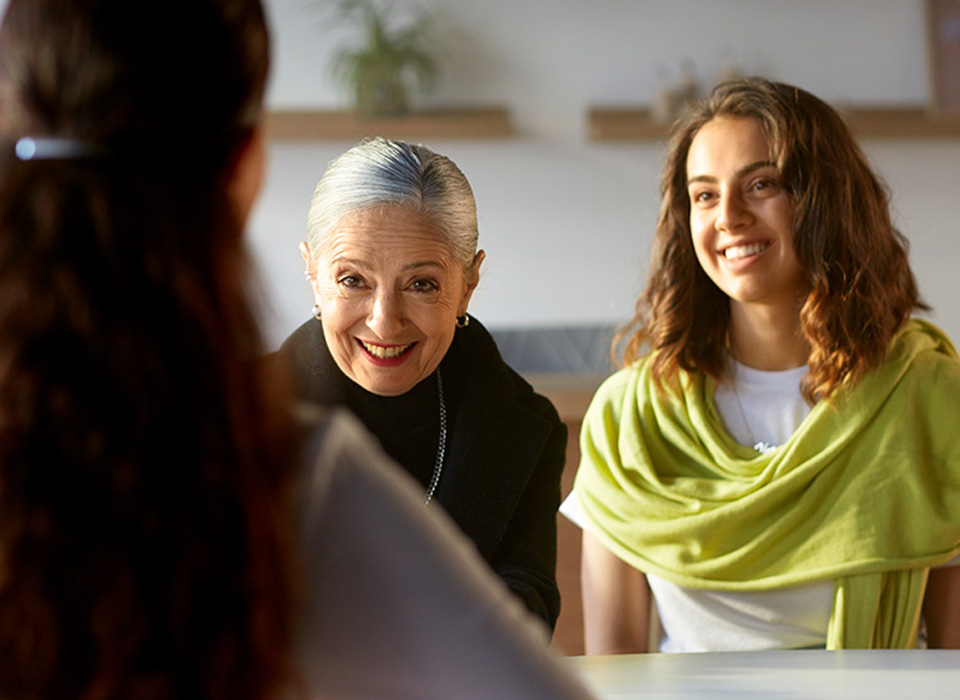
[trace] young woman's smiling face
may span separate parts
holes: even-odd
[[[708,276],[735,304],[781,306],[795,315],[806,286],[805,276],[796,256],[793,241],[795,201],[784,187],[772,157],[768,140],[758,122],[749,118],[718,117],[705,124],[693,139],[687,157],[687,179],[690,202],[690,228],[698,261]]]
[[[400,206],[385,206],[359,210],[343,217],[316,254],[313,286],[320,309],[325,340],[337,365],[349,378],[367,390],[378,395],[393,396],[404,394],[434,371],[453,342],[457,317],[464,314],[478,279],[482,251],[468,272],[452,255],[449,247],[434,223],[414,209]]]

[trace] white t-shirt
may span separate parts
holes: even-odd
[[[805,366],[783,371],[764,371],[751,368],[737,362],[728,356],[727,364],[730,381],[717,384],[714,398],[717,410],[728,432],[740,443],[762,451],[777,447],[789,439],[809,412],[810,408],[800,393],[800,382],[809,369]]]

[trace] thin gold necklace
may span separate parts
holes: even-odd
[[[738,377],[735,376],[731,378],[735,397],[740,414],[748,433],[749,439],[752,444],[752,448],[760,454],[765,454],[776,449],[778,446],[762,440],[757,440],[751,425],[747,418],[743,404],[740,395],[738,385]]]

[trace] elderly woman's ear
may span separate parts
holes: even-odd
[[[316,270],[316,265],[311,254],[308,243],[305,241],[301,241],[298,245],[298,249],[305,264],[305,273],[308,277],[315,276]]]
[[[301,241],[298,246],[299,251],[304,261],[305,267],[305,276],[314,294],[316,304],[320,304],[320,297],[317,282],[317,272],[316,261],[310,250],[308,243],[305,241]]]
[[[466,312],[473,292],[479,284],[481,264],[485,258],[485,252],[481,250],[476,253],[472,263],[466,271],[466,287],[464,297],[462,301],[460,309],[458,311],[458,316],[463,316]]]

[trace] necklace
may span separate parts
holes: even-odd
[[[444,396],[442,377],[439,366],[436,371],[439,402],[439,417],[440,427],[439,444],[433,473],[428,488],[424,505],[429,504],[433,497],[438,486],[442,471],[445,454],[446,441],[447,435],[447,414]]]
[[[765,454],[776,449],[777,446],[762,440],[756,440],[755,435],[747,417],[740,397],[737,378],[734,375],[732,382],[734,393],[740,415],[747,430],[753,449],[760,454]]]

